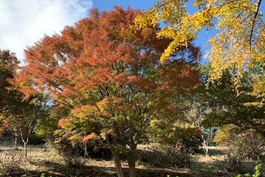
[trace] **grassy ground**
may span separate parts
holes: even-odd
[[[0,167],[2,176],[15,176],[50,177],[60,177],[64,176],[71,177],[116,177],[114,165],[112,161],[108,160],[81,159],[83,165],[76,167],[68,167],[64,162],[63,158],[57,154],[59,153],[51,148],[39,146],[30,146],[28,150],[28,157],[24,159],[22,147],[15,151],[12,147],[0,146]],[[193,155],[192,159],[187,167],[169,167],[159,168],[139,162],[137,162],[137,177],[167,177],[168,175],[171,177],[181,176],[186,177],[203,177],[226,176],[231,176],[235,174],[231,173],[229,174],[224,171],[224,164],[225,160],[224,155],[217,153],[210,153],[214,154],[206,157],[202,154]],[[128,169],[127,165],[124,161],[123,166],[126,172]],[[216,148],[211,151],[216,151]]]

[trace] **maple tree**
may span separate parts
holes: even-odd
[[[239,85],[240,79],[239,79],[248,68],[252,68],[254,63],[259,62],[264,62],[265,55],[264,51],[265,37],[265,24],[262,18],[261,6],[262,0],[189,0],[161,0],[156,3],[155,6],[144,13],[137,16],[135,20],[139,28],[149,25],[154,25],[158,22],[164,23],[164,27],[157,33],[158,37],[163,38],[167,38],[172,40],[164,52],[161,57],[161,62],[165,61],[179,48],[187,45],[188,41],[198,38],[199,33],[207,36],[208,33],[213,33],[208,38],[208,44],[210,47],[206,56],[211,66],[211,72],[209,80],[218,80],[226,69],[237,68],[232,78],[234,84]],[[259,94],[264,92],[264,83],[262,80],[254,93]]]
[[[126,154],[131,177],[135,177],[136,146],[143,141],[146,135],[150,130],[150,122],[155,119],[169,119],[173,122],[179,119],[178,115],[182,110],[181,100],[188,94],[192,94],[192,88],[198,81],[197,71],[193,70],[199,51],[190,41],[186,47],[182,47],[171,55],[171,59],[163,64],[158,63],[162,52],[168,44],[168,40],[156,38],[157,27],[147,27],[139,31],[134,31],[135,26],[133,20],[139,11],[115,7],[113,11],[100,13],[95,9],[91,11],[90,18],[86,18],[78,22],[74,26],[65,28],[60,35],[47,36],[25,51],[27,65],[22,67],[14,79],[14,84],[28,97],[38,93],[51,96],[59,109],[65,107],[65,113],[58,123],[60,129],[54,133],[64,136],[73,141],[85,142],[95,138],[100,138],[105,141],[112,153],[118,176],[124,177],[118,153]]]

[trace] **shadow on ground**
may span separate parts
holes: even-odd
[[[50,162],[45,162],[40,164],[34,164],[44,166],[51,170],[43,171],[23,171],[11,173],[4,176],[20,177],[24,176],[31,177],[117,177],[114,167],[105,167],[91,166],[93,165],[87,166],[87,165],[76,167],[70,167],[58,163]],[[158,168],[137,168],[136,173],[136,177],[177,177],[175,176],[182,177],[219,177],[232,176],[230,175],[218,172],[206,171],[199,171],[183,168],[164,168],[166,169]],[[128,168],[124,168],[125,176],[129,176]]]

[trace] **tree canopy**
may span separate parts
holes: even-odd
[[[156,38],[157,26],[149,26],[139,31],[134,31],[135,26],[133,20],[138,12],[129,8],[124,10],[116,6],[113,11],[100,13],[96,10],[91,11],[90,17],[77,22],[74,26],[65,28],[60,35],[46,36],[34,45],[26,50],[26,66],[20,68],[20,72],[16,76],[14,82],[17,86],[27,97],[39,93],[50,96],[58,106],[66,107],[69,111],[58,123],[60,129],[56,132],[63,130],[70,140],[78,140],[84,142],[97,136],[105,140],[113,155],[118,175],[123,176],[118,154],[121,149],[127,157],[131,176],[135,176],[136,147],[146,136],[149,130],[150,124],[154,119],[169,119],[173,122],[180,119],[181,110],[185,109],[181,103],[187,95],[192,93],[192,88],[199,81],[197,71],[193,70],[199,51],[189,40],[187,47],[182,47],[171,55],[171,59],[163,64],[158,63],[162,52],[168,44],[169,40]]]
[[[130,177],[136,177],[137,148],[139,144],[154,142],[174,146],[187,150],[191,148],[195,151],[200,144],[208,155],[208,146],[218,126],[222,128],[217,137],[218,142],[222,141],[222,136],[230,132],[235,139],[233,131],[241,134],[246,133],[245,138],[257,136],[261,139],[265,137],[264,106],[265,86],[264,73],[264,62],[265,26],[260,12],[261,0],[253,1],[240,0],[236,1],[224,0],[162,0],[143,14],[139,10],[125,9],[116,6],[112,11],[99,13],[97,9],[93,9],[90,13],[90,17],[78,21],[75,25],[65,27],[60,34],[47,35],[25,50],[25,66],[19,66],[15,55],[9,51],[0,51],[0,116],[1,130],[10,129],[16,138],[20,133],[25,149],[29,139],[29,135],[34,129],[36,133],[52,136],[55,143],[59,149],[66,152],[70,160],[68,165],[73,165],[69,148],[75,147],[73,151],[85,147],[84,154],[87,154],[88,144],[97,147],[107,147],[112,154],[118,177],[125,177],[120,157],[126,158],[128,164]],[[199,60],[201,56],[200,48],[195,46],[192,42],[204,31],[214,31],[214,36],[209,38],[208,42],[210,46],[208,53],[209,65],[200,65]],[[188,5],[192,1],[195,12],[191,14]],[[158,24],[162,22],[162,29]]]
[[[15,54],[7,50],[0,50],[0,114],[1,128],[1,132],[5,130],[6,130],[7,127],[13,127],[9,125],[12,121],[10,122],[11,119],[13,119],[13,115],[18,113],[20,110],[16,108],[21,104],[20,100],[23,96],[16,91],[10,88],[13,86],[9,83],[9,80],[13,78],[13,75],[15,71],[15,65],[18,64],[18,60],[15,56]]]
[[[15,148],[17,144],[17,137],[20,136],[26,148],[26,146],[29,140],[29,137],[41,116],[45,116],[47,108],[43,103],[43,99],[42,99],[36,95],[31,95],[30,99],[24,100],[23,98],[24,96],[22,92],[20,92],[11,84],[13,79],[16,72],[17,64],[19,63],[14,53],[7,50],[0,51],[0,124],[1,124],[0,128],[1,132],[7,131],[11,133],[14,137],[15,141]],[[27,152],[25,148],[25,156]]]
[[[215,80],[220,78],[225,69],[237,68],[232,78],[235,84],[238,84],[243,73],[246,70],[253,67],[254,63],[259,62],[264,62],[265,55],[264,51],[265,39],[265,24],[262,18],[261,6],[262,0],[206,0],[161,0],[156,3],[155,6],[144,13],[137,16],[136,21],[139,28],[149,25],[154,25],[158,22],[164,23],[164,27],[157,33],[158,37],[171,39],[171,41],[167,48],[162,55],[160,60],[163,62],[167,60],[174,51],[183,46],[186,46],[188,41],[195,39],[203,32],[207,33],[209,32],[215,34],[207,39],[210,47],[207,54],[211,67],[211,72],[209,80]],[[261,83],[256,91],[256,93],[264,91]],[[191,8],[190,7],[192,3],[194,9],[195,13],[190,13]]]
[[[262,98],[258,98],[248,93],[252,92],[251,81],[251,77],[246,74],[241,78],[242,86],[239,88],[240,94],[237,94],[236,86],[233,85],[231,81],[231,75],[227,70],[223,75],[218,84],[216,83],[211,83],[208,85],[208,89],[205,89],[201,96],[204,103],[204,119],[203,121],[205,125],[211,126],[221,127],[225,125],[233,125],[237,127],[241,131],[245,131],[252,130],[264,136],[265,136],[264,127],[264,105],[260,104],[256,105],[252,103],[258,102],[257,103],[261,102]]]
[[[18,62],[18,61],[14,54],[9,51],[4,50],[0,50],[0,112],[2,112],[6,111],[11,107],[13,99],[15,95],[11,90],[8,90],[8,87],[12,86],[11,85],[8,81],[8,79],[12,79],[13,78],[13,74],[15,71],[15,66]]]

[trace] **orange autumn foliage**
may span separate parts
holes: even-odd
[[[67,121],[63,119],[58,123],[69,138],[77,137],[85,141],[92,138],[93,132],[106,140],[110,149],[114,146],[130,147],[133,151],[149,131],[151,122],[155,118],[159,117],[165,119],[176,119],[181,106],[176,103],[178,99],[182,99],[188,94],[192,93],[192,89],[199,81],[199,77],[196,71],[191,68],[195,66],[199,50],[190,43],[187,48],[182,48],[173,55],[171,59],[163,64],[159,63],[160,56],[169,42],[168,40],[155,38],[159,27],[149,27],[140,31],[134,31],[134,17],[141,12],[128,8],[124,10],[116,6],[113,11],[100,13],[92,9],[90,17],[77,22],[74,26],[65,28],[60,35],[46,36],[34,45],[26,50],[26,57],[27,65],[21,68],[14,81],[25,95],[30,96],[33,92],[28,92],[28,88],[32,88],[35,92],[50,96],[58,105],[63,105],[69,109],[67,127],[61,126]],[[112,140],[107,142],[108,138]]]
[[[84,136],[82,140],[82,142],[85,142],[93,138],[97,137],[97,136],[94,132],[92,133],[91,133],[87,135]]]

